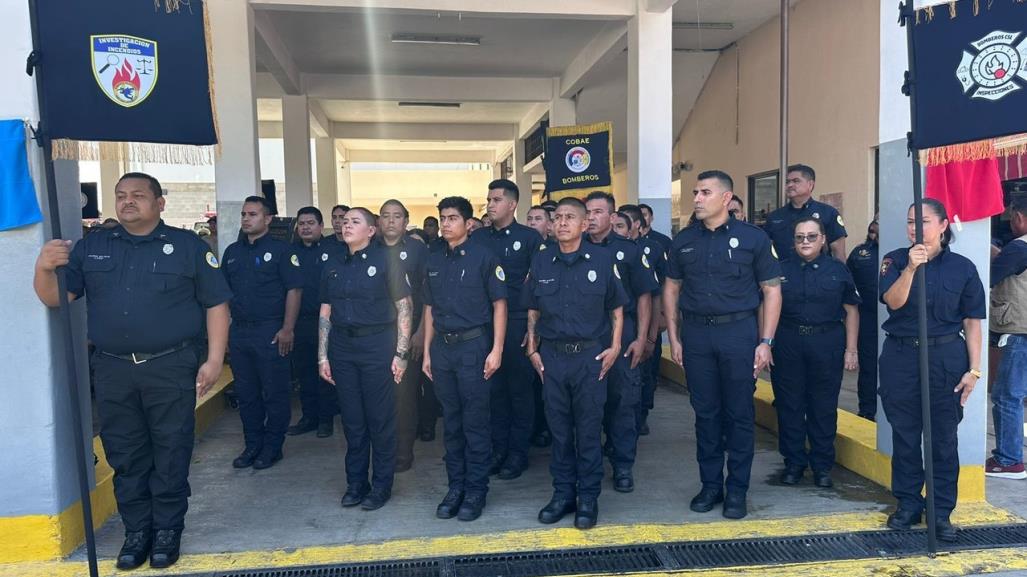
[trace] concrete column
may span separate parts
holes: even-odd
[[[70,552],[82,537],[82,527],[77,505],[79,500],[69,402],[64,375],[64,341],[57,315],[39,302],[31,286],[35,260],[42,244],[51,238],[49,221],[0,232],[0,243],[6,251],[0,262],[0,274],[8,281],[0,284],[0,318],[16,319],[17,330],[0,333],[0,363],[4,368],[3,401],[0,405],[0,533],[0,563],[58,558]],[[0,96],[0,118],[27,118],[34,126],[38,121],[34,78],[25,75],[25,56],[32,50],[28,3],[9,2],[0,7],[0,32],[5,48],[0,54],[0,72],[8,79]],[[75,240],[81,237],[80,200],[77,162],[60,160],[55,164],[64,238]],[[75,340],[85,436],[91,442],[91,415],[85,340],[85,302],[72,303],[73,335]],[[49,217],[41,151],[31,140],[27,146],[30,173],[44,214]],[[102,518],[111,513],[111,507],[96,506],[96,514]],[[91,444],[86,454],[92,454]]]
[[[286,208],[280,211],[282,216],[293,215],[300,207],[313,205],[309,109],[307,95],[284,95],[282,99],[284,160],[286,195]]]
[[[525,158],[524,155],[524,138],[518,138],[514,143],[514,150],[513,154],[514,164],[514,181],[520,191],[520,200],[517,207],[516,216],[519,223],[525,223],[527,219],[527,214],[530,209],[531,204],[532,186],[532,175],[524,171]]]
[[[216,101],[221,141],[221,155],[215,164],[216,199],[218,218],[218,247],[222,251],[237,239],[242,202],[247,196],[258,194],[260,190],[258,143],[255,92],[255,70],[253,13],[246,0],[222,0],[207,4],[211,27],[217,32],[213,47],[213,69],[217,82]]]
[[[338,193],[337,178],[337,164],[335,148],[332,138],[316,138],[315,144],[317,177],[317,195],[316,204],[323,213],[330,211],[332,206],[337,204]]]
[[[654,212],[653,228],[670,236],[671,230],[671,180],[673,129],[669,120],[672,116],[672,9],[655,12],[647,11],[647,0],[637,0],[637,14],[628,21],[628,113],[627,124],[628,146],[628,189],[625,196],[631,202],[641,202],[650,205]]]
[[[98,184],[100,199],[99,197],[99,209],[103,218],[116,217],[115,208],[115,189],[118,179],[125,172],[122,161],[110,160],[102,160],[100,163],[100,181]]]
[[[561,126],[574,125],[576,122],[576,103],[573,99],[560,97],[561,82],[561,78],[553,78],[553,97],[550,102],[549,111],[549,126]]]

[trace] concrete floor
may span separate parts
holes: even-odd
[[[434,518],[434,511],[446,488],[440,422],[438,439],[430,443],[416,442],[414,469],[396,476],[393,498],[382,510],[371,512],[341,508],[339,501],[344,490],[343,459],[344,441],[337,425],[335,437],[319,440],[312,434],[287,439],[284,459],[268,471],[234,470],[230,463],[241,449],[241,427],[236,411],[229,410],[197,443],[190,477],[193,493],[182,550],[186,554],[285,549],[322,545],[375,543],[392,539],[486,533],[544,527],[537,522],[537,513],[551,495],[547,450],[535,449],[531,457],[531,467],[521,478],[507,482],[493,479],[485,512],[481,519],[470,523]],[[636,490],[631,494],[615,493],[606,478],[600,502],[600,524],[663,523],[672,524],[723,521],[718,509],[708,514],[694,514],[686,506],[699,487],[694,454],[694,416],[686,395],[666,386],[658,391],[657,407],[650,417],[652,434],[641,439],[635,472]],[[844,469],[835,470],[835,489],[816,489],[808,482],[798,487],[779,486],[773,480],[781,466],[774,435],[759,427],[749,500],[750,520],[831,513],[882,511],[892,506],[891,496],[880,487]],[[98,547],[101,558],[113,558],[121,544],[123,528],[117,515],[98,531]],[[557,526],[573,525],[570,516]],[[82,548],[72,558],[85,558]]]

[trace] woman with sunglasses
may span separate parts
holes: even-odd
[[[981,320],[986,314],[985,293],[975,265],[968,259],[948,249],[953,237],[944,205],[933,199],[922,199],[923,243],[891,251],[882,259],[879,286],[882,302],[887,305],[889,316],[881,327],[887,334],[880,358],[880,396],[885,414],[892,427],[892,491],[898,502],[897,511],[888,517],[888,528],[903,530],[920,523],[925,503],[922,493],[924,482],[919,358],[919,346],[929,347],[929,376],[935,511],[937,538],[944,541],[957,540],[957,529],[951,525],[949,517],[956,504],[959,467],[957,428],[966,402],[981,376],[980,367],[982,343]],[[918,339],[918,281],[914,274],[920,266],[925,267],[928,341],[924,343]],[[914,241],[914,209],[911,205],[907,217],[907,234],[912,245]]]
[[[774,362],[771,372],[779,430],[779,450],[785,460],[785,468],[779,479],[782,484],[795,485],[801,482],[807,467],[812,470],[814,485],[827,489],[833,485],[830,474],[835,458],[834,444],[837,426],[837,403],[844,369],[852,371],[858,369],[857,342],[859,323],[858,305],[860,301],[852,277],[845,264],[833,258],[825,249],[827,241],[823,224],[815,217],[804,217],[794,223],[794,248],[798,257],[782,262],[782,310],[775,341]]]

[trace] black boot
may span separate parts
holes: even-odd
[[[180,541],[181,535],[180,531],[168,529],[162,529],[155,532],[153,548],[150,557],[150,566],[153,568],[166,568],[171,566],[179,559],[180,549]]]
[[[316,419],[310,418],[303,416],[296,424],[289,427],[286,432],[287,435],[292,436],[301,435],[318,429],[318,423]]]
[[[125,570],[133,569],[145,562],[150,551],[152,543],[152,535],[151,531],[138,531],[126,533],[125,541],[118,555],[116,566],[118,569]]]

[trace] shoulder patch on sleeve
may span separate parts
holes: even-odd
[[[642,263],[645,268],[651,268],[647,258],[645,254],[643,254],[641,258]]]
[[[885,257],[882,262],[880,269],[880,276],[885,276],[889,268],[893,261],[892,257]]]
[[[290,258],[290,261],[293,266],[297,267],[301,266],[297,255],[293,254]]]
[[[205,260],[210,267],[217,269],[220,265],[218,260],[216,256],[212,252],[208,251],[205,256]]]
[[[771,252],[773,256],[775,259],[779,259],[779,257],[773,244],[771,244]]]
[[[618,268],[616,264],[614,264],[613,267],[613,271],[616,278],[621,279],[621,276],[619,272]]]
[[[503,282],[505,282],[505,272],[501,266],[496,266],[495,269],[495,275],[497,279]]]
[[[844,222],[841,215],[839,213],[836,218],[838,225],[845,227]]]

